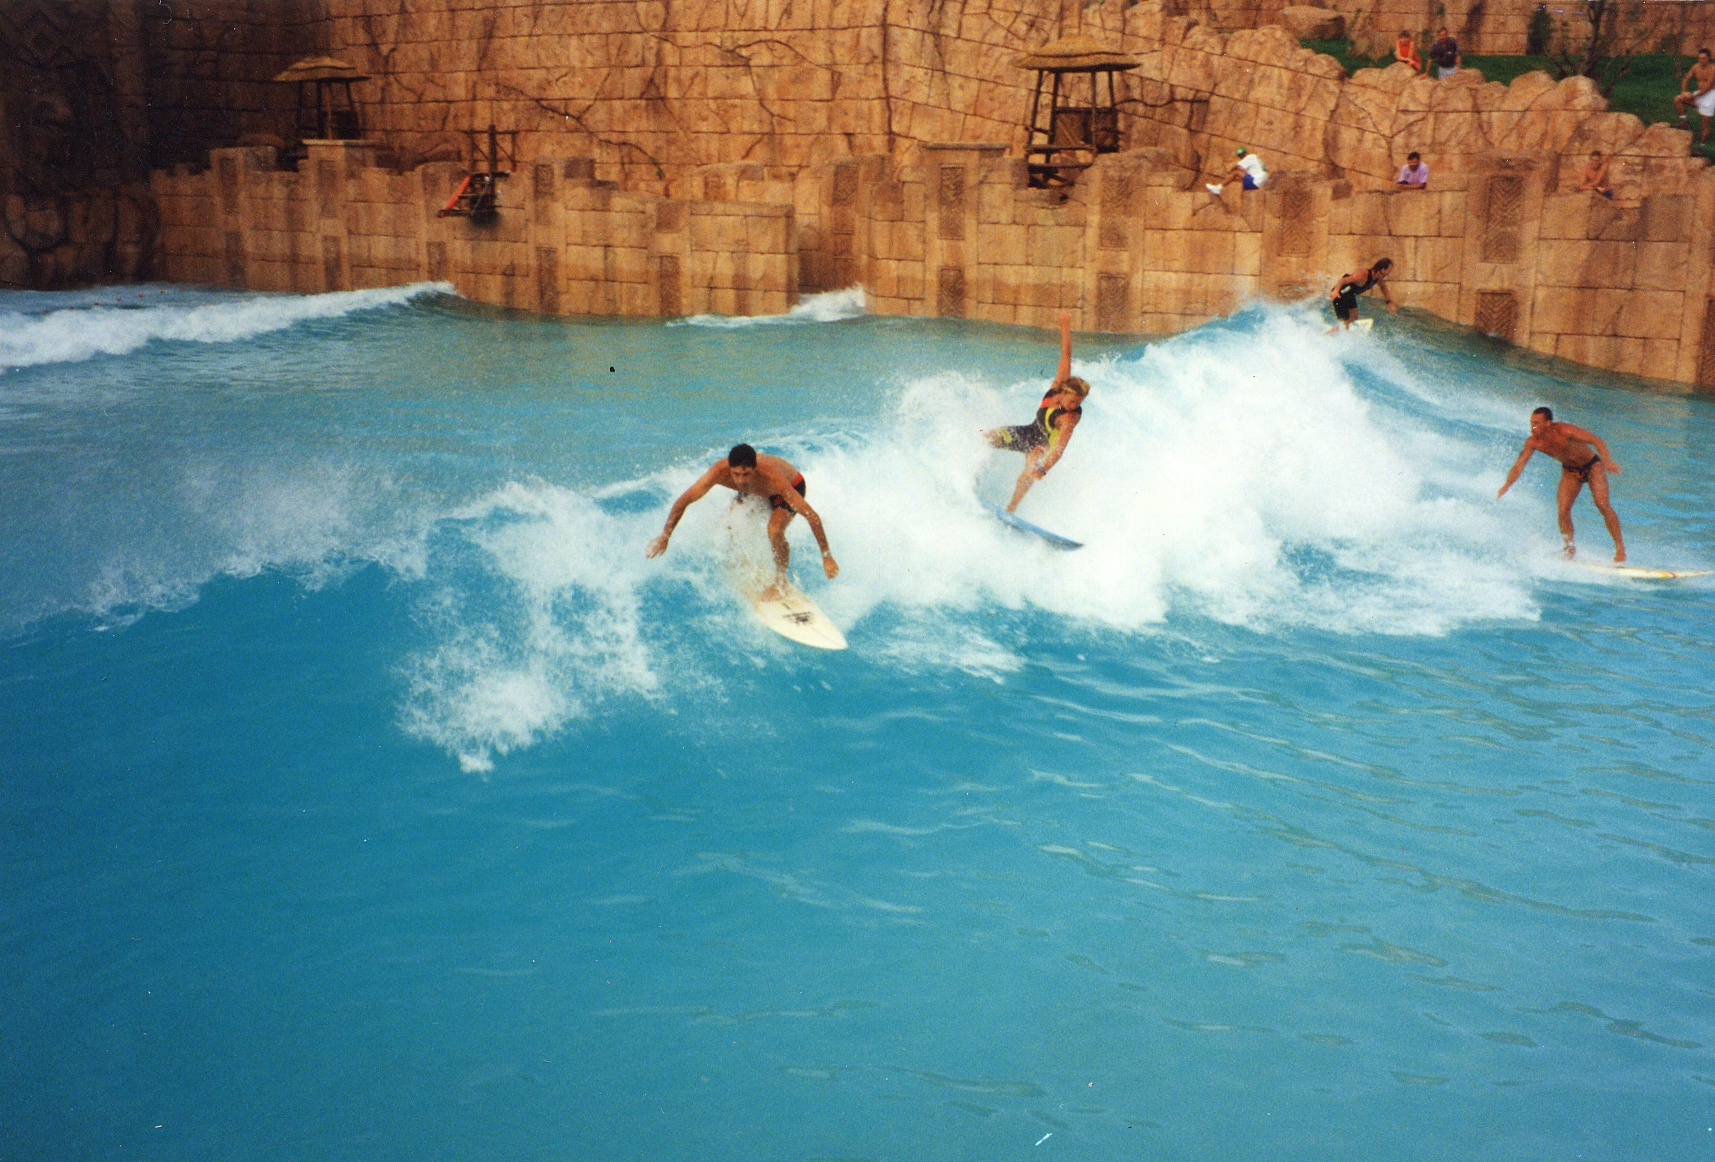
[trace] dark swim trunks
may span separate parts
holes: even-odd
[[[1593,456],[1588,462],[1580,466],[1563,465],[1563,472],[1577,476],[1581,482],[1589,483],[1591,470],[1601,462],[1600,456]]]
[[[769,496],[769,501],[771,510],[786,508],[790,511],[789,507],[779,494]],[[793,484],[793,488],[802,496],[807,496],[807,487],[805,479],[800,472]]]
[[[1024,452],[1046,445],[1048,441],[1047,435],[1039,425],[1033,423],[1028,425],[1009,426],[999,429],[1001,436],[996,446],[1004,450]]]

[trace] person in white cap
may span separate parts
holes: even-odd
[[[1269,175],[1260,159],[1242,146],[1235,151],[1237,160],[1226,176],[1223,183],[1207,183],[1206,188],[1213,194],[1220,197],[1226,182],[1241,181],[1243,190],[1261,189],[1266,183]]]

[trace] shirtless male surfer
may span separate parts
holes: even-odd
[[[689,505],[704,497],[716,485],[724,486],[743,496],[750,495],[768,499],[772,511],[767,529],[777,570],[774,586],[762,596],[774,596],[786,585],[790,550],[784,531],[795,514],[805,517],[819,546],[825,575],[831,579],[838,575],[838,566],[831,554],[820,517],[804,499],[807,489],[804,476],[782,457],[757,452],[749,444],[734,445],[727,457],[717,462],[673,503],[661,534],[648,543],[645,556],[652,558],[665,552],[670,538]]]
[[[1615,546],[1614,563],[1625,563],[1626,557],[1619,520],[1609,501],[1608,474],[1622,471],[1611,457],[1604,441],[1593,433],[1565,421],[1555,422],[1550,407],[1540,407],[1531,412],[1530,435],[1496,496],[1498,500],[1516,482],[1533,453],[1540,452],[1562,463],[1562,473],[1557,492],[1559,528],[1565,545],[1564,554],[1569,559],[1575,556],[1574,528],[1570,513],[1573,502],[1585,483],[1590,485],[1592,500],[1602,516]]]
[[[1091,389],[1086,381],[1071,374],[1071,339],[1069,314],[1062,312],[1058,317],[1061,340],[1061,353],[1055,379],[1041,401],[1035,417],[1030,424],[992,429],[983,434],[994,447],[1025,453],[1025,464],[1005,511],[1013,513],[1033,484],[1043,478],[1063,454],[1081,416],[1081,405]]]

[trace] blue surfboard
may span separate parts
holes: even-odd
[[[1077,542],[1044,529],[1020,518],[1001,507],[984,500],[979,503],[1005,524],[1019,531],[1037,536],[1054,547],[1066,550],[1083,548],[1082,542]]]

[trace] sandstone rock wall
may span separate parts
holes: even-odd
[[[1677,144],[1614,114],[1586,80],[1554,84],[1538,74],[1503,87],[1470,70],[1443,82],[1414,76],[1402,66],[1346,76],[1336,61],[1310,52],[1278,26],[1220,31],[1221,20],[1261,20],[1279,9],[1175,0],[1105,0],[1088,6],[1051,0],[592,0],[577,4],[521,3],[468,8],[456,0],[327,0],[329,45],[376,74],[365,90],[372,124],[401,154],[463,153],[465,129],[494,123],[521,131],[520,155],[588,154],[601,175],[628,188],[675,193],[709,164],[759,163],[784,182],[801,169],[846,156],[903,153],[923,142],[1000,142],[1019,153],[1034,74],[1012,66],[1013,55],[1075,28],[1142,58],[1142,68],[1121,77],[1123,135],[1131,146],[1163,145],[1187,169],[1223,170],[1238,144],[1262,152],[1273,168],[1309,170],[1377,187],[1389,184],[1408,150],[1423,150],[1438,173],[1462,172],[1467,157],[1497,149],[1564,149],[1579,136],[1605,141],[1625,152],[1664,159]]]
[[[1257,297],[1294,298],[1321,294],[1337,275],[1388,254],[1398,265],[1394,292],[1403,302],[1537,350],[1613,370],[1715,387],[1715,170],[1685,175],[1676,189],[1644,189],[1618,203],[1564,189],[1558,154],[1490,151],[1423,193],[1361,188],[1347,180],[1288,171],[1260,191],[1229,190],[1220,200],[1187,183],[1169,149],[1143,149],[1105,157],[1070,194],[1027,188],[1025,164],[994,145],[925,146],[900,160],[881,154],[829,161],[786,182],[754,164],[716,165],[686,178],[696,196],[673,199],[595,179],[591,159],[535,160],[502,183],[499,220],[489,226],[435,216],[463,171],[445,162],[402,174],[373,165],[373,146],[318,144],[297,174],[276,171],[272,149],[218,150],[207,173],[155,174],[169,278],[303,293],[444,278],[478,301],[548,313],[650,316],[784,312],[800,289],[864,284],[877,312],[1048,326],[1066,309],[1079,329],[1162,335],[1195,326]]]
[[[488,224],[436,216],[464,174],[454,163],[432,163],[403,174],[376,164],[373,145],[339,142],[313,144],[297,172],[277,170],[272,147],[216,149],[205,173],[155,172],[153,185],[163,221],[162,272],[171,280],[306,294],[445,279],[475,301],[552,314],[667,315],[703,313],[756,314],[784,312],[797,296],[797,268],[791,206],[715,200],[667,200],[656,194],[621,190],[594,178],[590,159],[537,159],[500,183],[498,220]]]
[[[1322,6],[1339,11],[1347,17],[1347,32],[1357,47],[1372,56],[1389,54],[1400,30],[1408,30],[1420,39],[1420,49],[1440,27],[1448,27],[1465,54],[1521,54],[1527,51],[1530,22],[1539,0],[1323,0]],[[1665,51],[1694,55],[1698,46],[1715,43],[1715,3],[1710,0],[1676,0],[1672,3],[1656,3],[1651,0],[1621,0],[1615,7],[1614,43],[1625,50],[1646,52]],[[1555,29],[1551,45],[1564,46],[1570,38],[1588,37],[1588,25],[1578,4],[1556,3],[1546,4]],[[1266,16],[1253,26],[1274,21]]]
[[[1622,159],[1623,192],[1666,188],[1678,190],[1707,163],[1689,159],[1689,134],[1661,125],[1646,128],[1635,116],[1607,112],[1607,102],[1586,77],[1555,82],[1544,73],[1530,73],[1507,85],[1486,82],[1479,70],[1466,69],[1443,81],[1415,74],[1406,66],[1361,70],[1349,78],[1333,59],[1304,50],[1285,30],[1270,27],[1227,34],[1157,11],[1137,21],[1140,32],[1161,47],[1145,54],[1140,85],[1142,114],[1127,127],[1133,145],[1164,145],[1181,165],[1210,172],[1226,167],[1238,145],[1260,152],[1271,169],[1300,171],[1350,180],[1358,188],[1390,187],[1409,151],[1420,151],[1438,178],[1468,173],[1474,158],[1496,151],[1548,151],[1582,159],[1596,146]]]
[[[0,283],[44,288],[150,276],[157,222],[147,176],[151,165],[205,164],[210,145],[235,142],[245,132],[279,130],[289,120],[293,91],[267,80],[309,49],[318,30],[307,0],[173,0],[154,4],[129,0],[0,0]]]

